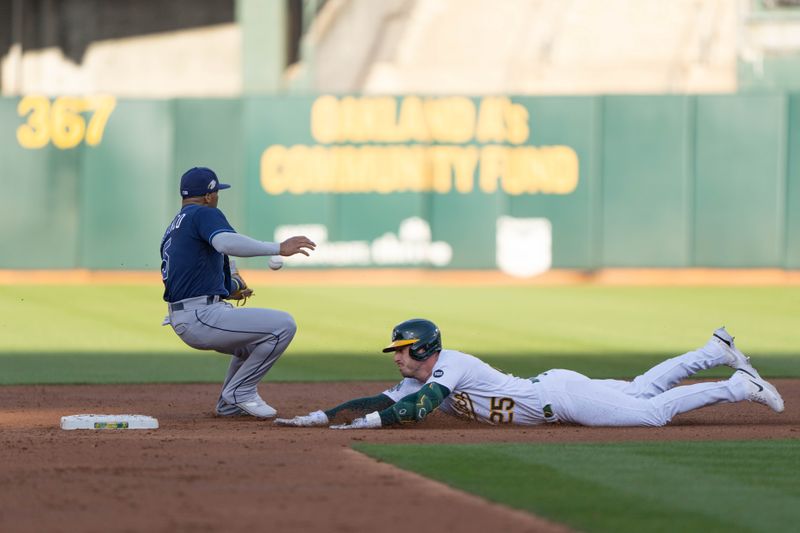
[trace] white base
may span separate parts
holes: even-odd
[[[87,429],[157,429],[159,426],[157,419],[143,415],[132,415],[128,414],[112,415],[88,414],[81,414],[61,417],[61,428],[64,430]]]

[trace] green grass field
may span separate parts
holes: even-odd
[[[800,484],[796,481],[800,467],[800,440],[779,441],[615,443],[609,444],[373,445],[360,443],[354,448],[371,456],[471,493],[589,532],[692,531],[736,533],[748,531],[795,532],[800,521]]]
[[[565,367],[596,377],[631,377],[664,359],[703,345],[717,326],[725,324],[765,376],[800,377],[800,337],[795,333],[800,317],[800,287],[731,288],[557,287],[256,287],[257,296],[248,305],[279,308],[294,314],[300,329],[289,351],[269,374],[267,380],[394,380],[398,377],[390,358],[380,353],[395,323],[416,316],[430,318],[441,326],[445,346],[470,352],[501,368],[524,377],[550,368]],[[800,520],[800,486],[797,481],[800,441],[634,443],[579,445],[493,444],[456,446],[358,445],[358,450],[473,493],[588,531],[794,531]],[[161,321],[166,311],[157,286],[113,285],[109,286],[0,286],[0,384],[196,382],[220,382],[227,366],[227,357],[186,347]],[[731,369],[722,369],[706,375],[728,375]]]
[[[724,323],[737,338],[737,343],[767,376],[800,376],[800,338],[794,333],[800,318],[800,287],[727,288],[615,287],[423,287],[256,287],[257,295],[248,305],[279,308],[294,314],[300,330],[288,353],[269,374],[269,380],[295,380],[396,379],[395,368],[379,350],[388,340],[393,324],[418,315],[434,320],[442,329],[445,346],[473,353],[502,369],[521,375],[533,375],[552,367],[567,367],[595,377],[632,377],[658,361],[702,345],[714,329]],[[168,327],[159,326],[166,310],[158,286],[113,285],[105,286],[0,286],[0,383],[217,382],[228,364],[225,357],[209,352],[199,352],[184,346]]]

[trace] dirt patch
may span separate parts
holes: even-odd
[[[210,414],[219,388],[214,385],[152,385],[0,387],[0,530],[6,532],[75,531],[254,531],[268,528],[274,531],[362,531],[405,532],[417,530],[498,531],[564,531],[564,527],[464,494],[384,464],[374,462],[348,449],[353,442],[411,443],[640,441],[649,440],[766,439],[800,438],[800,380],[776,380],[788,407],[780,416],[756,404],[719,405],[682,415],[666,428],[585,428],[556,425],[533,427],[490,427],[435,414],[418,426],[389,430],[339,432],[323,429],[290,429],[249,418],[219,419]],[[378,391],[386,384],[373,383],[271,384],[262,387],[262,395],[284,415],[291,416]],[[63,431],[58,427],[61,415],[85,413],[144,413],[158,418],[162,428],[152,431]]]

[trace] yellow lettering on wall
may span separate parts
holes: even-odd
[[[527,109],[521,104],[515,104],[507,99],[504,111],[504,118],[506,129],[506,136],[508,141],[513,144],[520,144],[526,141],[529,136],[529,114]]]
[[[451,169],[449,147],[432,147],[429,151],[432,167],[432,187],[433,191],[442,194],[449,192],[452,187],[452,173]]]
[[[540,148],[532,147],[522,147],[511,150],[508,173],[504,178],[504,190],[512,195],[541,193],[550,194],[568,194],[574,191],[578,184],[579,172],[577,155],[572,148],[565,146],[549,146]]]
[[[336,192],[349,192],[360,193],[369,191],[375,168],[373,153],[367,148],[359,148],[351,146],[346,146],[342,147],[337,147],[337,182]]]
[[[400,132],[400,137],[404,140],[420,142],[426,142],[431,140],[430,134],[425,120],[423,104],[421,98],[414,96],[409,96],[402,99],[398,124],[398,128]]]
[[[17,108],[18,115],[22,117],[28,115],[26,123],[20,126],[17,130],[17,139],[21,147],[32,149],[41,148],[47,145],[50,139],[50,135],[49,131],[50,125],[50,103],[49,99],[43,96],[26,96],[19,101]]]
[[[378,169],[375,176],[375,192],[382,194],[386,194],[403,190],[405,184],[402,175],[399,171],[399,165],[403,158],[402,154],[398,153],[397,147],[391,147],[386,149],[377,149],[375,155]]]
[[[355,97],[349,96],[341,99],[339,103],[339,136],[338,141],[348,140],[349,141],[362,142],[365,140],[360,123],[361,115],[359,112],[359,102]]]
[[[397,132],[396,124],[397,106],[397,100],[393,97],[380,97],[371,99],[370,126],[371,124],[371,138],[377,141],[388,142],[396,142]]]
[[[325,95],[318,98],[314,101],[311,110],[311,133],[313,137],[317,142],[325,144],[336,142],[339,140],[339,120],[338,99],[334,96]]]
[[[272,145],[265,150],[262,154],[260,164],[260,177],[262,188],[269,194],[277,195],[282,194],[288,189],[288,177],[289,173],[286,164],[286,158],[287,150],[285,146],[279,145]]]
[[[461,193],[470,193],[474,187],[475,171],[478,159],[478,149],[473,146],[464,147],[454,146],[431,147],[430,152],[433,171],[433,179],[432,188],[435,193],[448,193],[454,188]]]
[[[308,178],[306,162],[308,161],[310,152],[309,147],[304,145],[292,145],[289,149],[286,155],[286,169],[290,171],[287,176],[286,185],[287,192],[294,194],[303,194],[307,192],[308,188],[307,178]]]
[[[477,184],[482,192],[491,194],[500,190],[510,195],[531,194],[569,194],[576,189],[579,179],[579,164],[576,152],[568,146],[522,147],[491,145],[480,148],[473,146],[427,146],[413,145],[391,146],[315,146],[295,145],[289,148],[275,144],[261,153],[261,186],[268,194],[343,193],[370,193],[425,192],[448,193],[454,190],[462,194],[471,193]]]
[[[444,143],[465,143],[473,138],[476,120],[476,108],[471,99],[464,97],[450,97],[448,98],[431,98],[426,100],[424,104],[425,110],[425,115],[430,131],[433,140]]]
[[[304,162],[306,179],[308,183],[308,192],[319,193],[328,192],[334,188],[336,173],[336,167],[335,156],[332,150],[326,148],[321,146],[313,146],[309,154],[308,160]]]
[[[421,146],[405,146],[392,149],[395,155],[394,163],[396,175],[399,185],[396,192],[422,192],[430,190],[432,182],[432,167],[431,162],[428,156],[428,148]]]
[[[474,146],[467,146],[465,147],[453,148],[454,151],[453,166],[455,174],[455,182],[456,190],[460,193],[471,193],[474,187],[475,172],[478,161],[478,149]]]
[[[86,128],[84,117],[79,114],[85,110],[85,102],[83,99],[71,97],[60,97],[55,100],[51,109],[51,139],[54,145],[61,149],[66,149],[73,148],[79,144],[83,138]]]
[[[475,137],[481,143],[498,143],[509,142],[513,144],[521,144],[529,138],[529,128],[528,124],[529,114],[526,108],[520,104],[514,104],[508,97],[489,97],[482,99],[478,115],[478,120]]]
[[[17,140],[22,147],[31,149],[42,148],[52,141],[53,145],[61,149],[69,149],[75,147],[85,140],[88,145],[95,146],[101,142],[106,125],[112,112],[116,105],[116,100],[113,96],[71,97],[58,97],[51,103],[46,96],[28,95],[21,99],[16,110],[21,117],[27,116],[26,123],[19,126],[17,130]],[[86,120],[81,113],[93,112],[87,128]]]
[[[555,194],[569,194],[575,191],[577,187],[579,179],[579,160],[576,152],[570,146],[552,146],[546,148],[552,163],[552,170],[554,175],[558,177],[551,192]]]
[[[481,148],[481,153],[479,171],[479,181],[480,189],[486,193],[493,193],[497,191],[499,181],[503,175],[506,169],[507,149],[501,146],[493,145],[489,145]]]
[[[478,118],[475,138],[482,143],[501,143],[505,141],[505,131],[503,114],[507,99],[503,97],[488,97],[482,99],[479,107]]]
[[[527,171],[526,164],[529,162],[531,155],[535,155],[535,149],[523,148],[509,150],[508,155],[507,167],[502,180],[502,185],[504,192],[513,195],[517,195],[525,193],[531,176]]]
[[[116,106],[116,97],[108,95],[95,95],[87,98],[89,109],[94,109],[95,111],[88,123],[85,139],[87,144],[91,146],[98,146],[102,140],[106,125],[112,113]]]
[[[514,104],[508,97],[488,97],[481,99],[479,109],[469,97],[439,97],[422,99],[416,96],[408,96],[399,100],[393,97],[362,97],[325,95],[315,99],[311,109],[311,133],[316,141],[325,144],[348,142],[427,142],[431,141],[456,144],[468,142],[473,138],[482,143],[504,143],[521,144],[529,138],[528,111],[522,104]]]

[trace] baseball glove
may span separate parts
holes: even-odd
[[[254,294],[253,290],[248,287],[246,283],[238,272],[235,272],[231,274],[232,290],[227,299],[236,301],[237,306],[245,304],[248,298]]]

